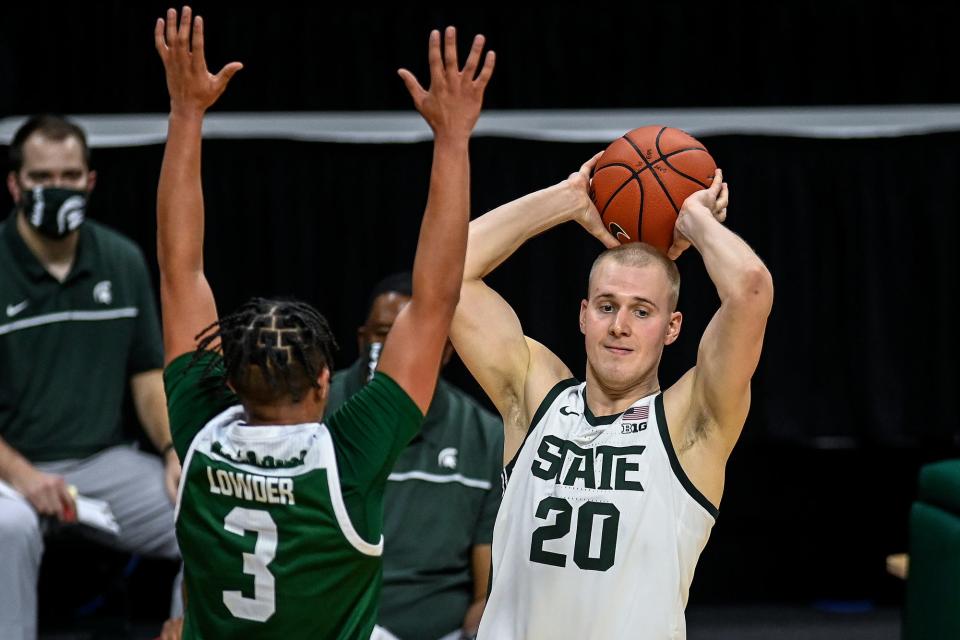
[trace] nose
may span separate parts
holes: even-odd
[[[618,337],[630,335],[629,310],[625,308],[620,308],[612,319],[609,328],[610,335]]]

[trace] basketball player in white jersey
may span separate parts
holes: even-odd
[[[771,276],[759,258],[743,240],[722,225],[729,197],[719,170],[711,187],[689,196],[679,213],[669,257],[641,243],[620,246],[604,227],[588,195],[589,176],[599,154],[565,181],[494,210],[471,222],[463,287],[451,334],[456,350],[504,417],[505,492],[494,530],[492,589],[478,635],[483,640],[598,639],[637,638],[655,640],[685,638],[684,610],[696,562],[709,536],[723,492],[725,464],[741,432],[750,404],[750,381],[758,362],[773,293]],[[576,381],[568,368],[543,345],[524,335],[515,311],[481,280],[534,235],[568,221],[576,221],[609,248],[594,263],[578,319],[588,357],[584,383]],[[701,338],[696,365],[668,389],[661,389],[657,374],[663,348],[678,339],[682,317],[676,309],[680,277],[672,260],[691,245],[700,252],[721,304]]]

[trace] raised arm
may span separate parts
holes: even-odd
[[[469,218],[469,138],[479,116],[484,91],[493,71],[494,53],[488,51],[478,75],[484,36],[476,35],[462,71],[457,62],[456,35],[454,27],[447,27],[442,54],[439,31],[430,32],[428,52],[431,86],[426,91],[409,71],[401,69],[399,73],[414,101],[415,106],[434,132],[434,150],[427,204],[421,225],[416,256],[414,261],[412,298],[392,326],[377,368],[389,375],[405,390],[425,414],[431,402],[452,317],[458,300],[462,276]]]
[[[201,184],[201,131],[204,113],[221,95],[230,79],[243,66],[237,62],[230,63],[215,75],[209,73],[204,56],[204,33],[202,17],[193,18],[190,7],[184,7],[178,24],[176,10],[168,9],[166,19],[158,19],[155,28],[155,45],[164,65],[170,100],[170,111],[167,140],[162,164],[157,197],[157,238],[165,364],[182,354],[194,350],[196,343],[195,336],[217,319],[215,299],[203,271],[204,208]],[[190,48],[191,28],[194,45]]]
[[[569,369],[543,345],[525,336],[516,314],[501,296],[487,286],[482,279],[532,237],[564,222],[576,221],[608,247],[616,246],[617,242],[604,228],[588,194],[590,172],[600,154],[596,155],[564,182],[530,194],[491,211],[471,223],[461,298],[451,331],[451,338],[458,353],[503,417],[505,432],[504,458],[509,461],[521,444],[530,420],[538,405],[553,385],[571,375]]]
[[[724,461],[739,437],[750,406],[750,382],[758,363],[767,321],[772,306],[773,288],[771,275],[759,257],[742,239],[724,226],[714,216],[719,201],[725,210],[727,197],[726,186],[718,169],[711,188],[692,194],[683,205],[676,224],[674,248],[689,243],[698,250],[720,298],[720,307],[711,320],[701,339],[695,368],[677,383],[678,390],[687,395],[692,415],[704,416],[708,434],[715,437],[707,438]]]

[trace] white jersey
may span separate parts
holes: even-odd
[[[494,528],[492,588],[478,633],[481,640],[628,639],[659,640],[686,638],[684,611],[696,563],[715,520],[718,510],[689,482],[674,452],[664,415],[662,393],[641,399],[622,414],[595,418],[585,404],[585,385],[571,379],[557,384],[544,399],[515,458],[504,470],[504,495]]]

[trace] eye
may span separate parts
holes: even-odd
[[[645,318],[649,316],[649,312],[646,309],[640,308],[634,310],[634,312],[636,316],[641,318]]]
[[[598,308],[601,312],[608,313],[613,312],[614,308],[612,304],[606,302],[598,304]]]

